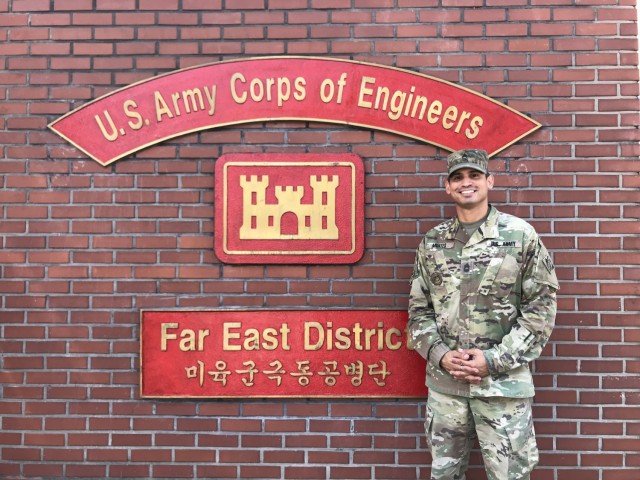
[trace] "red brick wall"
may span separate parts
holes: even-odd
[[[405,307],[414,249],[427,228],[453,213],[442,190],[443,151],[393,135],[332,125],[275,122],[200,132],[158,145],[104,169],[46,129],[48,123],[68,111],[115,88],[171,70],[214,61],[264,55],[306,54],[348,58],[420,71],[480,91],[537,119],[544,127],[491,161],[498,175],[494,203],[533,222],[552,251],[562,283],[557,327],[542,359],[535,363],[537,390],[535,414],[542,459],[535,480],[637,480],[640,467],[640,371],[638,174],[640,170],[637,35],[636,12],[632,0],[575,2],[370,0],[0,0],[0,319],[0,477],[89,477],[354,479],[429,478],[429,464],[422,433],[423,401],[309,400],[152,401],[138,399],[139,309],[222,307]],[[234,266],[218,263],[213,252],[213,174],[215,159],[225,152],[355,152],[366,165],[366,252],[360,263],[348,266]],[[483,479],[477,451],[470,479]]]

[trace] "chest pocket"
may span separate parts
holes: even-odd
[[[479,287],[479,293],[482,295],[491,295],[499,298],[503,298],[509,295],[517,280],[520,267],[515,257],[503,250],[492,258],[481,280]]]
[[[455,285],[444,254],[442,250],[433,250],[426,253],[427,263],[427,272],[430,288],[436,296],[443,297],[450,295],[456,291],[456,285]]]

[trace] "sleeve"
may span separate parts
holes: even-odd
[[[424,263],[423,244],[421,243],[416,255],[412,277],[409,301],[409,318],[407,328],[407,340],[409,348],[415,350],[424,358],[434,365],[439,368],[441,359],[450,349],[442,340],[438,331],[435,317],[435,313],[427,280],[427,270]]]
[[[556,293],[559,287],[553,263],[550,255],[542,243],[536,235],[526,253],[526,260],[522,270],[522,293],[516,321],[510,332],[504,336],[501,342],[492,348],[484,352],[490,373],[495,376],[518,367],[538,358],[549,339],[554,327],[557,308]]]

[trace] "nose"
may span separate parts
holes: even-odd
[[[470,176],[465,174],[462,179],[462,185],[468,185],[472,184],[472,180]]]

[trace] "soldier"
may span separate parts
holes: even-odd
[[[552,260],[533,227],[519,218],[500,212],[489,203],[488,195],[494,184],[494,178],[488,170],[488,156],[484,150],[462,150],[447,156],[448,176],[445,181],[445,190],[455,203],[456,217],[442,223],[428,232],[418,247],[411,284],[407,333],[409,345],[427,360],[426,383],[429,389],[425,424],[426,438],[433,458],[431,479],[464,480],[470,450],[477,436],[489,480],[508,480],[527,479],[539,461],[531,410],[534,387],[528,363],[539,357],[550,336],[555,323],[557,281]]]

